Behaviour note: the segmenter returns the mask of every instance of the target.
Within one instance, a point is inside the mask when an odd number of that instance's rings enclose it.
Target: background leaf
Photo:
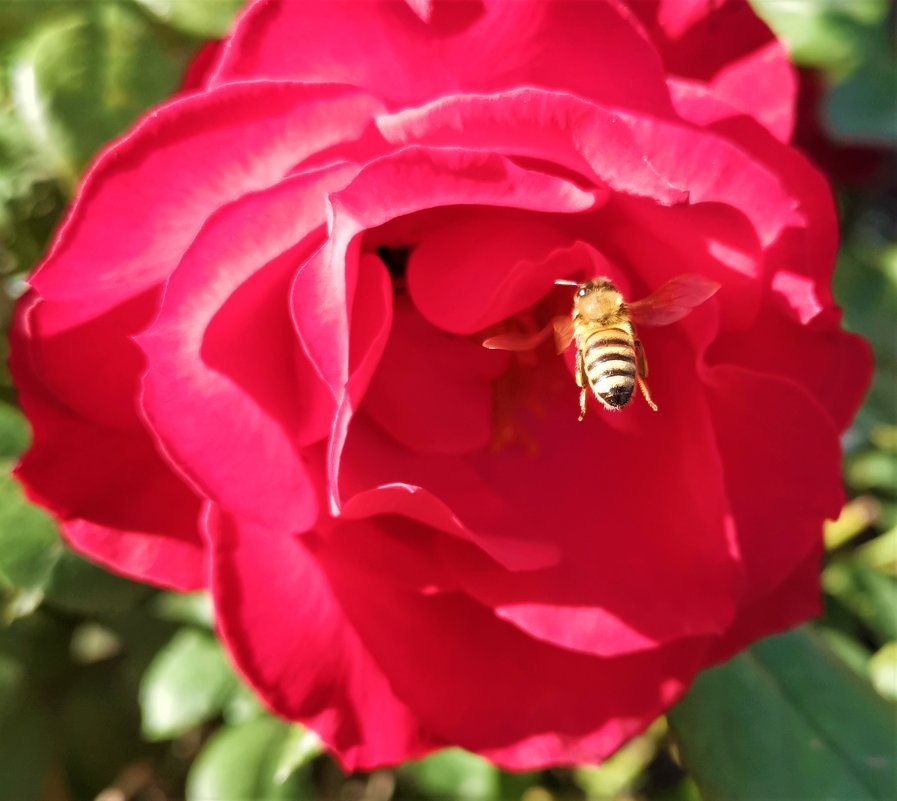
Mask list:
[[[206,744],[193,765],[188,778],[186,800],[191,801],[246,801],[250,799],[263,799],[269,801],[307,798],[308,790],[303,772],[294,772],[281,784],[275,778],[281,751],[290,736],[290,725],[270,717],[264,717],[234,726],[225,726],[218,730]]]
[[[236,678],[229,666],[217,640],[209,632],[184,628],[159,652],[143,676],[140,688],[143,733],[150,740],[175,738],[220,713],[236,687]]]
[[[762,641],[720,667],[703,673],[669,717],[683,760],[707,801],[736,801],[817,799],[893,799],[895,786],[895,708],[885,705],[872,688],[841,663],[811,630],[804,628]]]

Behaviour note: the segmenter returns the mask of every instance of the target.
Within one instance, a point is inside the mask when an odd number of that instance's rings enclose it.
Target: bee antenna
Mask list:
[[[554,280],[554,284],[560,286],[571,286],[575,287],[579,286],[579,283],[575,281],[563,279]]]

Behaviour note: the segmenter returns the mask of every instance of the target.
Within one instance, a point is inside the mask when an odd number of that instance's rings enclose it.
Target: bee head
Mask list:
[[[574,294],[574,305],[577,312],[588,318],[595,319],[614,312],[622,305],[622,297],[614,284],[608,279],[604,277],[598,277],[578,285]]]

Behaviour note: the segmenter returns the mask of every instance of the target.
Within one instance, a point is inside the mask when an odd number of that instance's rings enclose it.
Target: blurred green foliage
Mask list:
[[[603,764],[511,775],[458,748],[367,775],[344,776],[312,733],[272,717],[235,674],[212,633],[212,610],[205,594],[163,594],[112,575],[65,550],[47,516],[27,503],[9,471],[29,438],[4,367],[0,378],[0,798],[18,801],[78,801],[95,798],[143,801],[233,801],[318,798],[476,801],[598,799],[677,801],[757,799],[881,799],[897,797],[894,757],[897,744],[897,468],[897,196],[894,153],[881,153],[881,176],[860,186],[839,186],[843,242],[834,288],[847,326],[870,339],[878,362],[873,388],[845,441],[845,478],[852,499],[826,532],[826,615],[819,623],[767,640],[700,678],[679,706]],[[0,14],[0,322],[6,327],[23,274],[37,262],[84,167],[107,141],[126,129],[147,108],[173,92],[202,40],[224,34],[241,0],[2,0]],[[842,144],[893,145],[897,136],[897,72],[892,31],[894,8],[890,0],[752,0],[760,13],[784,37],[796,62],[822,74],[826,89],[819,119],[826,132]]]

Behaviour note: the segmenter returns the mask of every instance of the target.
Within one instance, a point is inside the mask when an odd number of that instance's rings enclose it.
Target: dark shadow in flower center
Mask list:
[[[376,253],[386,267],[391,277],[394,295],[404,295],[406,291],[406,274],[410,255],[412,250],[411,246],[381,246],[376,249]]]

